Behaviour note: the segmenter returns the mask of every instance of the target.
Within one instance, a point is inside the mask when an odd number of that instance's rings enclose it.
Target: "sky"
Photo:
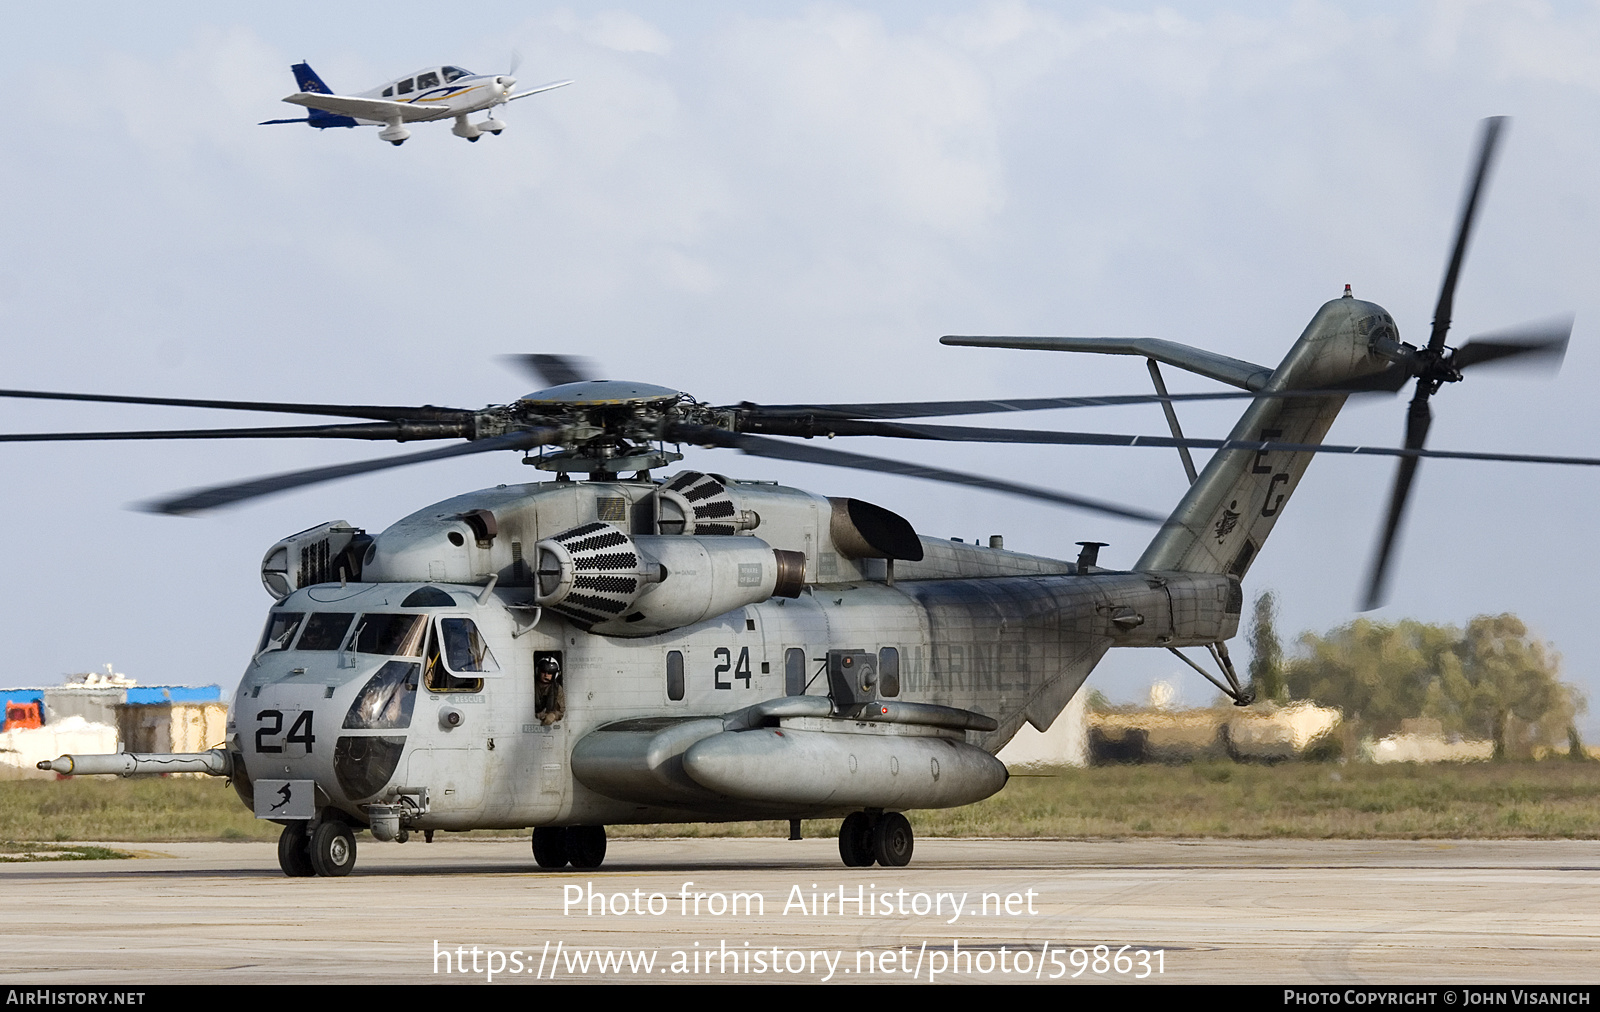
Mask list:
[[[1559,377],[1482,370],[1435,396],[1431,448],[1595,455],[1600,172],[1600,6],[1538,4],[568,3],[462,4],[82,4],[13,10],[0,45],[14,82],[0,164],[0,323],[6,388],[241,399],[478,406],[509,401],[535,386],[497,356],[534,351],[588,355],[610,376],[670,385],[717,404],[1145,393],[1150,379],[1137,359],[939,346],[942,333],[1161,337],[1271,366],[1343,285],[1392,312],[1406,341],[1425,342],[1480,118],[1513,116],[1458,291],[1453,339],[1571,311],[1578,322]],[[481,455],[306,489],[197,518],[171,519],[128,508],[166,492],[397,451],[381,443],[0,444],[0,616],[11,648],[0,685],[46,684],[108,663],[144,683],[237,684],[271,602],[257,578],[261,556],[280,537],[335,518],[375,531],[432,502],[475,487],[535,479],[511,453]],[[1372,617],[1463,624],[1476,614],[1514,612],[1563,656],[1563,673],[1600,706],[1600,646],[1591,634],[1600,552],[1590,511],[1600,474],[1580,468],[1430,461],[1422,465],[1388,605]],[[1318,457],[1249,575],[1246,595],[1274,590],[1288,635],[1351,622],[1391,479],[1391,462]],[[686,465],[878,502],[934,537],[1005,536],[1007,547],[1071,559],[1080,540],[1108,541],[1101,564],[1131,566],[1153,532],[1135,523],[902,479],[693,450]],[[504,134],[470,145],[429,123],[398,149],[365,130],[256,125],[295,114],[289,63],[309,61],[335,91],[354,92],[440,62],[574,85],[511,105]],[[1186,483],[1173,450],[906,445],[864,439],[851,447],[1166,511]],[[0,432],[284,423],[281,416],[0,400]],[[1177,680],[1182,702],[1207,703],[1215,692],[1161,651],[1114,651],[1089,682],[1115,698],[1137,699],[1155,678]],[[1380,399],[1347,406],[1330,441],[1399,444],[1405,401]],[[1159,407],[1042,413],[1025,425],[1164,434]],[[1224,436],[1238,405],[1181,408],[1190,435]],[[1173,390],[1216,390],[1208,381],[1167,369]]]

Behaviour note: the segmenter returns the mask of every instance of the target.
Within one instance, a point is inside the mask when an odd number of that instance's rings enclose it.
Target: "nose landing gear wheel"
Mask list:
[[[890,812],[881,815],[872,831],[872,851],[878,863],[885,867],[902,867],[908,864],[912,855],[914,843],[914,834],[908,820],[899,813]]]
[[[574,868],[585,869],[599,868],[603,861],[606,851],[606,838],[604,826],[569,827],[566,831],[566,850],[568,858]]]
[[[563,827],[538,827],[532,831],[532,849],[535,860],[540,868],[553,870],[565,867],[569,860],[567,848],[567,829]]]
[[[356,862],[356,843],[352,831],[345,823],[329,820],[319,825],[312,835],[310,841],[310,861],[317,875],[328,877],[341,877],[349,874]]]
[[[283,827],[278,843],[278,857],[281,869],[287,877],[309,877],[315,874],[308,848],[309,844],[305,830],[305,823],[301,821],[294,821]]]
[[[873,822],[865,812],[856,812],[846,817],[841,826],[839,834],[839,848],[842,861],[848,867],[869,867],[874,863],[875,857],[872,846]]]

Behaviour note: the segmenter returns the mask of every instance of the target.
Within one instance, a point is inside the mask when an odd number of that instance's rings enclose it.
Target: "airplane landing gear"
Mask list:
[[[310,836],[309,860],[317,875],[328,877],[341,877],[349,874],[356,862],[356,844],[353,832],[345,823],[335,820],[327,820],[318,825]]]
[[[568,858],[575,869],[592,869],[600,867],[604,859],[607,841],[604,826],[580,826],[568,828],[566,832],[566,846]]]
[[[538,827],[532,831],[532,849],[535,860],[540,868],[552,870],[565,867],[569,860],[567,852],[567,830],[563,827]]]
[[[866,812],[857,812],[848,816],[840,827],[839,846],[842,862],[849,867],[869,867],[875,863],[887,867],[903,867],[909,863],[914,847],[914,834],[908,820],[901,814],[892,812],[875,814]]]
[[[608,846],[604,826],[576,826],[571,827],[541,827],[533,829],[532,848],[536,863],[543,869],[554,870],[570,865],[579,869],[593,869],[601,866]]]
[[[278,858],[284,874],[289,877],[310,877],[316,873],[312,865],[308,847],[308,842],[304,821],[294,821],[284,826],[278,842]]]

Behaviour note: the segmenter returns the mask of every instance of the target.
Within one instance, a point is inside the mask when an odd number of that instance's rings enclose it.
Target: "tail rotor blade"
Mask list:
[[[1404,518],[1411,490],[1420,462],[1420,457],[1405,457],[1400,460],[1392,487],[1388,511],[1369,575],[1366,593],[1360,610],[1369,611],[1381,606],[1386,598],[1390,562]],[[1431,413],[1424,390],[1420,388],[1408,412],[1405,447],[1409,449],[1422,449],[1431,423]]]
[[[1467,249],[1482,193],[1496,156],[1500,138],[1508,121],[1508,117],[1498,116],[1484,120],[1475,167],[1464,196],[1453,248],[1437,303],[1428,348],[1436,354],[1442,351],[1451,321],[1455,289]]]
[[[1513,328],[1475,336],[1456,351],[1451,361],[1457,370],[1492,362],[1517,358],[1520,364],[1554,370],[1559,368],[1566,352],[1575,319],[1569,315],[1557,319],[1527,324]]]

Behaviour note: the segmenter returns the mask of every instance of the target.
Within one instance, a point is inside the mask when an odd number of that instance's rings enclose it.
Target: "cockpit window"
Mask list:
[[[304,630],[297,645],[298,650],[338,650],[342,643],[354,617],[354,613],[312,613],[307,619]]]
[[[452,83],[462,77],[471,76],[469,71],[462,68],[451,66],[441,68],[445,83]]]
[[[382,666],[369,680],[358,695],[347,714],[343,724],[344,729],[403,729],[409,727],[416,697],[420,665],[414,662],[390,661]]]
[[[258,654],[288,649],[299,626],[304,617],[304,613],[275,611],[271,613],[257,652]]]
[[[422,642],[427,623],[424,615],[364,614],[358,626],[354,648],[358,653],[398,656],[421,656]]]
[[[447,667],[441,646],[441,638],[437,629],[429,630],[424,657],[424,668],[423,679],[426,689],[431,692],[479,692],[483,690],[484,682],[481,677],[457,677],[451,674]]]
[[[459,674],[498,673],[499,669],[487,644],[473,622],[465,618],[443,618],[439,621],[444,647],[445,666],[452,672]]]
[[[436,72],[428,72],[417,75],[416,80],[417,87],[419,91],[438,87],[440,83],[439,77]]]
[[[411,93],[413,90],[413,83],[412,79],[407,79],[397,84],[397,92],[402,95]]]

